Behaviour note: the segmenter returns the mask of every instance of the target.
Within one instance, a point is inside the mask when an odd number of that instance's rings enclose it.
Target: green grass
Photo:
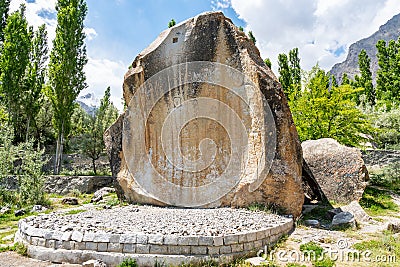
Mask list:
[[[77,214],[87,211],[83,209],[74,209],[76,210],[71,210],[67,211],[64,215],[70,215]]]
[[[15,234],[18,228],[18,221],[23,218],[25,218],[29,216],[37,214],[38,213],[28,213],[22,216],[16,217],[14,214],[14,210],[11,210],[10,213],[0,215],[0,229],[3,233],[0,233],[0,244],[6,244],[11,242],[2,240],[5,237],[12,234]]]
[[[400,255],[400,238],[387,231],[383,232],[376,237],[370,240],[360,242],[353,245],[353,248],[361,252],[370,251],[371,253],[370,259],[375,259],[377,256],[382,257],[382,256],[389,257],[395,257],[397,263],[393,262],[387,262],[378,266],[400,266],[400,261],[399,263]]]
[[[16,242],[18,243],[13,244],[12,246],[0,247],[0,254],[1,252],[10,251],[14,251],[23,256],[27,256],[27,247],[23,244]]]
[[[251,211],[261,211],[273,214],[287,214],[286,210],[282,207],[278,205],[274,204],[266,204],[254,203],[246,207]]]
[[[310,212],[306,214],[302,215],[302,217],[298,220],[297,224],[300,225],[304,225],[304,221],[307,220],[316,220],[320,221],[320,223],[324,224],[328,224],[331,222],[330,221],[326,216],[328,210],[332,209],[332,206],[331,206],[322,205],[315,208]]]
[[[359,203],[370,216],[377,216],[386,215],[391,212],[399,212],[399,207],[393,202],[392,198],[388,192],[371,187],[367,187],[364,192],[363,196]]]
[[[126,258],[128,259],[123,260],[123,262],[116,267],[138,267],[138,264],[137,264],[135,259],[130,258]]]
[[[324,249],[321,246],[314,242],[310,242],[300,245],[300,251],[302,251],[306,257],[309,255],[312,261],[313,266],[316,267],[331,267],[335,265],[335,262],[327,256],[328,255],[323,254]],[[322,254],[323,256],[322,260],[321,258]]]

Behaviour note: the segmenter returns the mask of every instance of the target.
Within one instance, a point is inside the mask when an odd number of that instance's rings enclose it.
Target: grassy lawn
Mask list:
[[[367,187],[364,192],[363,196],[359,203],[368,214],[373,217],[377,216],[392,215],[399,211],[399,207],[394,203],[390,194],[386,191],[371,187]]]

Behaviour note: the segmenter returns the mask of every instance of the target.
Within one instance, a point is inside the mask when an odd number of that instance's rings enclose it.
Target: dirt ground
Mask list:
[[[3,267],[57,267],[75,267],[80,266],[82,265],[68,264],[56,264],[48,262],[40,261],[26,257],[24,257],[20,255],[15,252],[2,252],[4,253],[0,253],[0,266]]]

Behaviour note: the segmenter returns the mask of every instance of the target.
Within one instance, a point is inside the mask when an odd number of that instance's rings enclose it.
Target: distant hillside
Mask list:
[[[371,59],[371,71],[372,69],[374,84],[378,68],[378,64],[376,54],[377,53],[376,44],[379,40],[383,39],[387,42],[390,40],[397,40],[400,35],[400,14],[396,15],[385,24],[379,28],[379,30],[369,37],[356,42],[350,46],[348,54],[346,59],[344,62],[335,64],[329,73],[333,74],[339,82],[341,82],[342,74],[346,73],[352,78],[359,73],[358,64],[358,56],[362,49],[365,49],[368,55]]]
[[[93,93],[89,93],[78,97],[76,101],[89,115],[94,115],[99,105],[99,101],[95,96]]]

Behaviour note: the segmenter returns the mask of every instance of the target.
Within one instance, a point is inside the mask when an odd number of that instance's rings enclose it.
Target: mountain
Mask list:
[[[94,114],[97,109],[99,105],[99,99],[96,98],[94,94],[95,93],[87,93],[87,94],[79,96],[76,100],[77,103],[90,115],[94,115]]]
[[[371,70],[373,74],[373,79],[375,84],[376,75],[378,68],[378,64],[376,44],[381,39],[387,42],[390,40],[397,40],[400,35],[400,14],[396,15],[385,24],[380,26],[379,30],[370,36],[355,43],[350,46],[348,54],[346,60],[341,63],[336,63],[330,71],[336,78],[340,84],[343,73],[347,73],[350,77],[354,78],[355,74],[359,74],[358,61],[358,56],[362,49],[366,50],[367,53],[371,60]]]

